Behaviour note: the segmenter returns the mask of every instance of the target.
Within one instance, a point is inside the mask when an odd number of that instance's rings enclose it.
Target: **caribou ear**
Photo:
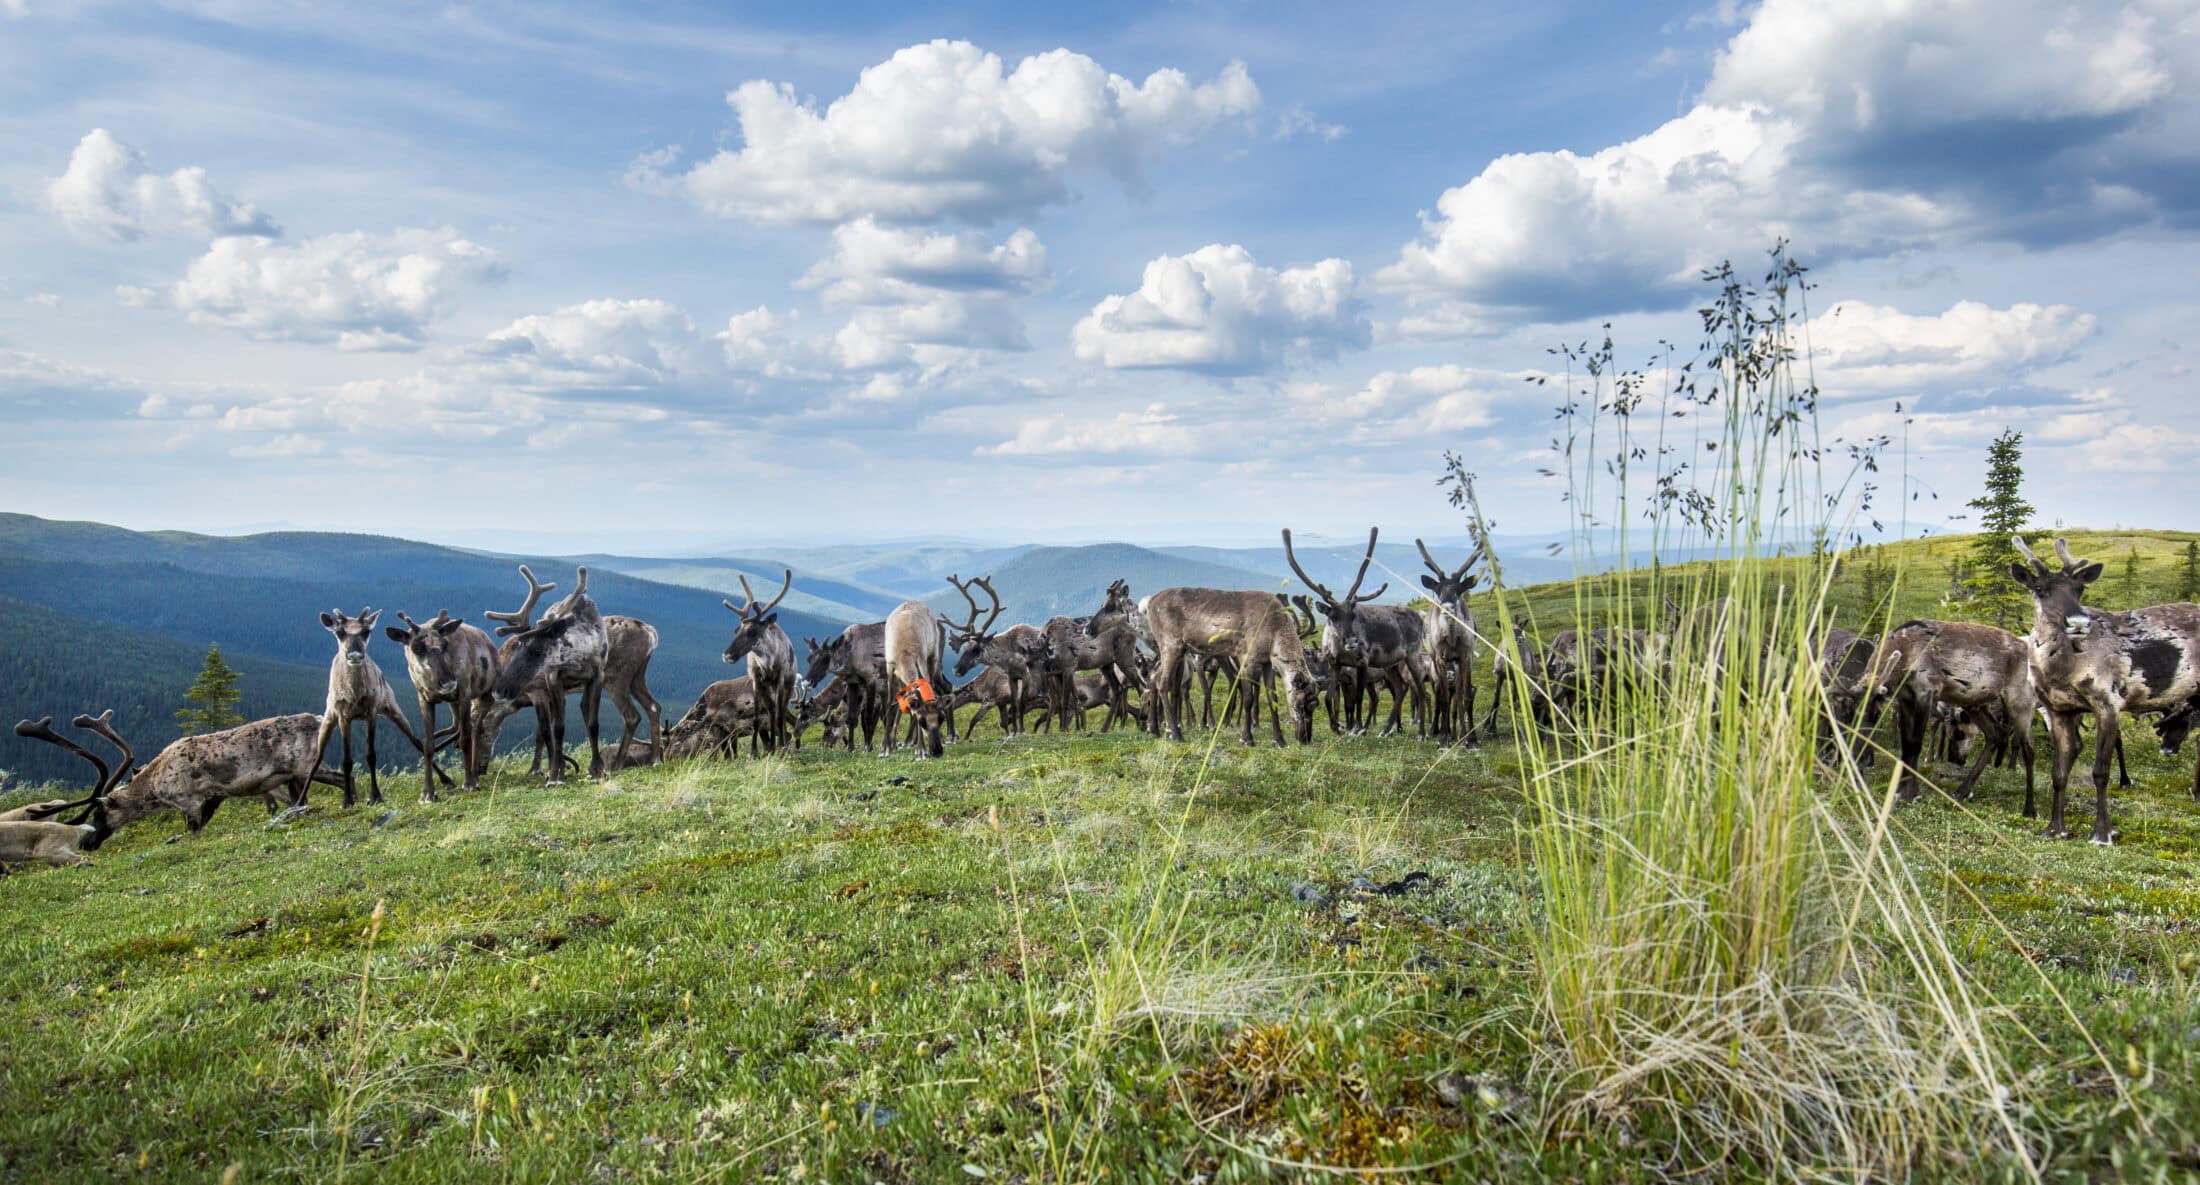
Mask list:
[[[439,634],[448,636],[465,623],[462,618],[451,618],[438,623],[433,626]]]
[[[2099,562],[2091,562],[2073,572],[2072,576],[2082,584],[2089,585],[2099,579],[2104,570],[2103,565]]]
[[[760,624],[767,626],[776,624],[778,616],[775,611],[762,618]]]
[[[319,619],[324,628],[332,630],[336,627],[336,620],[328,612],[320,612]]]
[[[1432,592],[1437,592],[1440,588],[1438,581],[1432,576],[1424,574],[1420,578],[1420,582],[1424,588]]]
[[[2013,560],[2008,567],[2012,577],[2018,584],[2031,590],[2034,586],[2033,574],[2029,564]]]
[[[394,642],[403,645],[409,643],[410,637],[408,632],[396,626],[385,627],[385,634]]]
[[[1462,591],[1470,591],[1476,587],[1479,583],[1481,578],[1480,574],[1474,573],[1470,573],[1463,578]]]

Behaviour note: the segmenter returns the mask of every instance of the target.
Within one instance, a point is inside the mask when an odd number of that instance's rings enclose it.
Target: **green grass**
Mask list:
[[[486,790],[432,807],[322,809],[275,829],[248,803],[231,804],[201,836],[175,843],[175,818],[125,829],[88,866],[0,880],[0,1180],[214,1180],[235,1163],[241,1180],[1075,1180],[1302,1180],[1309,1166],[1433,1165],[1425,1179],[1647,1180],[1657,1130],[1545,1134],[1564,1102],[1544,1091],[1528,940],[1540,916],[1511,748],[1444,752],[1420,741],[1327,737],[1308,750],[1158,744],[1138,734],[999,740],[989,730],[935,763],[808,750],[786,761],[692,764],[544,791],[501,769]],[[2200,813],[2184,792],[2190,766],[2161,759],[2134,728],[2135,790],[2116,794],[2120,847],[2044,841],[2016,813],[2017,775],[1991,772],[1977,801],[1906,806],[1896,822],[1966,964],[1998,999],[2032,1111],[2023,1116],[2050,1180],[2177,1180],[2200,1170],[2200,1003]],[[1947,1179],[2011,1178],[2014,1164],[1940,1162]],[[1393,897],[1353,889],[1417,870],[1430,884]]]

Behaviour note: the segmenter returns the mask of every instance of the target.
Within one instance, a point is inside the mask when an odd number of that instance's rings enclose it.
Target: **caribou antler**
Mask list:
[[[17,736],[44,741],[65,749],[91,763],[100,774],[92,792],[83,798],[36,809],[31,813],[38,818],[51,818],[71,809],[85,808],[86,816],[97,803],[112,778],[112,771],[100,757],[55,731],[52,726],[52,716],[47,716],[35,721],[19,721],[15,727]]]
[[[2016,548],[2023,556],[2037,571],[2044,573],[2048,571],[2046,565],[2031,549],[2021,535],[2012,535],[2012,542]]]
[[[1328,588],[1311,578],[1296,559],[1290,528],[1282,528],[1282,539],[1288,563],[1300,580],[1327,604],[1337,604],[1337,600]]]
[[[1003,612],[1000,599],[990,583],[990,577],[981,577],[965,582],[950,574],[949,581],[964,596],[970,607],[970,615],[961,627],[951,627],[951,632],[960,640],[983,639]],[[987,593],[991,603],[990,614],[981,626],[977,620],[981,611],[970,590],[974,585]]]
[[[772,600],[759,608],[745,574],[738,577],[744,596],[744,605],[737,607],[728,600],[722,602],[730,610],[734,611],[745,620],[760,618],[769,613],[784,599],[791,587],[791,569],[785,569],[782,588]]]
[[[2054,546],[2058,556],[2064,566],[2064,571],[2073,571],[2081,566],[2080,562],[2074,558],[2069,550],[2065,539],[2059,537],[2054,540]]]
[[[103,796],[128,778],[134,765],[134,751],[127,741],[112,725],[113,709],[105,709],[98,717],[81,714],[73,718],[72,724],[79,729],[89,731],[101,736],[120,750],[121,760],[110,779],[95,793],[95,797]]]
[[[529,585],[529,592],[520,609],[515,612],[485,611],[484,616],[492,620],[503,622],[495,632],[500,637],[524,632],[531,628],[534,609],[543,593],[556,589],[554,583],[537,581],[529,566],[521,563],[517,569]],[[579,569],[582,589],[585,589],[586,571],[585,567]]]

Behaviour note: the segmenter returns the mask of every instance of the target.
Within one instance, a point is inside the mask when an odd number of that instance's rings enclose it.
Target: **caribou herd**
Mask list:
[[[1371,729],[1388,691],[1384,736],[1403,731],[1408,711],[1420,736],[1468,744],[1492,730],[1509,695],[1532,708],[1522,727],[1555,728],[1620,671],[1646,669],[1674,652],[1710,654],[1729,617],[1722,602],[1669,613],[1665,631],[1594,628],[1537,640],[1516,623],[1511,646],[1490,646],[1468,606],[1487,544],[1448,567],[1422,543],[1424,610],[1375,603],[1389,586],[1362,591],[1379,537],[1373,529],[1353,580],[1340,595],[1308,574],[1283,530],[1284,558],[1311,596],[1176,586],[1139,598],[1119,579],[1091,615],[999,627],[1003,604],[989,577],[948,577],[968,611],[953,623],[916,599],[828,639],[807,639],[803,662],[775,612],[793,586],[791,569],[771,600],[758,602],[745,579],[725,662],[746,662],[748,673],[710,685],[668,730],[645,677],[659,634],[644,621],[599,613],[581,566],[571,593],[534,617],[540,598],[557,587],[519,566],[528,591],[518,610],[484,612],[501,639],[446,612],[384,630],[402,651],[422,722],[416,734],[368,649],[378,611],[319,615],[336,642],[324,708],[177,740],[141,766],[109,713],[74,716],[72,727],[115,750],[114,763],[40,719],[17,724],[16,735],[61,747],[90,763],[96,775],[88,794],[0,811],[0,864],[76,864],[125,824],[173,808],[195,833],[227,798],[260,797],[271,812],[302,807],[314,782],[341,789],[347,808],[357,801],[351,726],[364,724],[368,800],[382,802],[375,732],[387,718],[421,756],[424,803],[455,784],[436,756],[455,747],[463,790],[477,790],[504,721],[525,706],[535,713],[535,770],[557,785],[574,764],[565,743],[567,697],[578,693],[593,778],[615,768],[679,759],[797,749],[813,724],[828,744],[941,756],[965,707],[968,735],[991,713],[1003,735],[1087,726],[1087,712],[1104,708],[1101,732],[1124,724],[1181,742],[1197,683],[1200,730],[1229,726],[1250,746],[1265,709],[1275,743],[1312,741],[1318,711],[1334,733]],[[2053,568],[2019,539],[2011,575],[2034,595],[2035,620],[2028,636],[1967,622],[1909,620],[1876,639],[1828,625],[1816,639],[1829,749],[1871,727],[1891,707],[1899,740],[1898,793],[1914,799],[1928,745],[1969,762],[1952,793],[1966,798],[1991,759],[2023,764],[2026,817],[2035,817],[2033,718],[2044,716],[2052,751],[2048,836],[2066,836],[2066,792],[2087,716],[2095,727],[2093,843],[2111,843],[2108,789],[2125,713],[2156,714],[2164,752],[2173,752],[2193,726],[2200,683],[2200,607],[2186,602],[2110,613],[2083,603],[2102,566],[2077,560],[2059,539]],[[1491,650],[1495,691],[1486,719],[1475,721],[1474,661]],[[600,702],[608,691],[625,727],[607,760],[599,732]],[[340,766],[322,764],[331,737],[340,738]],[[1212,708],[1217,684],[1229,690],[1220,719]]]

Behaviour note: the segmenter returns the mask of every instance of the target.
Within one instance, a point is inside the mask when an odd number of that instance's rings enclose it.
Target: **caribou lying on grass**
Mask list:
[[[312,781],[338,787],[345,785],[338,772],[320,766],[315,742],[320,737],[321,717],[310,712],[265,719],[217,732],[180,738],[133,772],[134,753],[122,735],[111,726],[112,710],[95,717],[80,714],[72,722],[77,728],[97,734],[121,752],[120,764],[110,769],[101,758],[52,729],[51,717],[16,724],[16,735],[56,745],[92,763],[100,776],[87,797],[41,808],[49,818],[73,810],[80,812],[73,823],[90,822],[92,829],[78,846],[95,851],[116,829],[166,809],[178,810],[190,832],[200,831],[226,798],[258,797],[270,803],[299,802]]]
[[[2102,574],[2102,564],[2077,561],[2062,538],[2054,541],[2061,569],[2049,569],[2018,536],[2013,539],[2025,561],[2010,564],[2011,575],[2035,596],[2035,622],[2026,642],[2031,684],[2047,714],[2053,753],[2051,811],[2045,834],[2057,838],[2068,835],[2064,811],[2069,773],[2080,749],[2079,717],[2092,714],[2098,730],[2092,776],[2096,792],[2096,815],[2090,841],[2104,846],[2113,842],[2108,797],[2112,756],[2119,743],[2123,712],[2173,711],[2183,708],[2200,689],[2200,604],[2174,603],[2116,613],[2083,606],[2083,592]],[[2192,792],[2200,800],[2200,763],[2196,763]]]
[[[316,753],[324,752],[330,732],[340,736],[342,771],[345,781],[343,801],[347,808],[356,804],[351,728],[353,722],[365,722],[366,756],[371,802],[382,803],[377,766],[377,717],[388,717],[427,762],[427,749],[399,710],[393,690],[366,649],[378,611],[366,607],[356,619],[345,615],[341,609],[319,615],[321,623],[337,640],[338,652],[331,664],[327,696]]]

